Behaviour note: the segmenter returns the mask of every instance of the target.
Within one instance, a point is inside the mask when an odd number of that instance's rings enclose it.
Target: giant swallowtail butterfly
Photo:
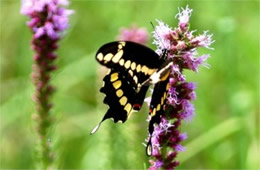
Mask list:
[[[148,130],[149,130],[150,138],[147,145],[147,154],[151,155],[152,150],[151,141],[151,136],[154,130],[154,124],[160,122],[160,117],[164,110],[164,104],[165,104],[169,86],[169,80],[170,68],[173,63],[171,59],[167,59],[167,50],[164,50],[163,54],[160,56],[151,49],[138,43],[127,41],[118,41],[114,42],[111,42],[102,46],[96,53],[96,60],[102,65],[106,66],[109,70],[107,74],[103,79],[104,83],[100,91],[105,94],[104,103],[110,107],[99,124],[92,130],[91,134],[95,133],[103,121],[109,118],[113,119],[115,123],[120,121],[123,123],[128,119],[133,111],[139,111],[141,108],[144,101],[145,95],[150,84],[155,84],[150,104],[149,113],[151,117]]]

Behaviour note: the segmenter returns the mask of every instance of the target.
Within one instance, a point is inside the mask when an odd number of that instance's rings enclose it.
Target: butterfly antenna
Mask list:
[[[153,23],[152,24],[152,20],[150,23],[152,26],[155,31],[155,27]]]

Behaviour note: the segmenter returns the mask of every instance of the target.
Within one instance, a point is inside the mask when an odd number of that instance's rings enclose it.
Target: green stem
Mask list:
[[[39,137],[39,146],[40,144],[39,153],[40,161],[39,168],[44,169],[52,169],[52,165],[53,161],[52,153],[50,148],[49,133],[48,135],[52,122],[52,120],[50,114],[50,110],[52,106],[50,99],[51,96],[53,92],[53,88],[50,84],[50,70],[46,69],[51,66],[52,62],[45,56],[40,59],[42,60],[37,60],[33,68],[34,68],[33,77],[33,81],[35,85],[36,90],[34,98],[36,103],[36,107],[37,117],[36,121],[37,125],[37,130]]]

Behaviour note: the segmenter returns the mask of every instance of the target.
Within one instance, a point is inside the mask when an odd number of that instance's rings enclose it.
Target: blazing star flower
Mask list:
[[[72,14],[73,12],[74,11],[70,10],[60,7],[65,6],[69,4],[70,3],[66,0],[22,0],[21,14],[28,16],[31,19],[27,24],[31,29],[33,31],[35,39],[36,38],[38,38],[44,35],[46,35],[50,38],[55,40],[59,38],[59,34],[63,32],[68,26],[68,16]]]
[[[147,28],[139,28],[135,25],[134,25],[130,28],[122,28],[121,27],[120,32],[116,39],[120,41],[131,41],[145,45],[146,44],[147,44],[149,37],[148,33],[146,29]]]
[[[189,19],[191,15],[192,11],[192,9],[189,9],[188,5],[187,4],[186,9],[180,8],[182,9],[178,9],[179,11],[179,12],[176,16],[176,18],[180,19],[179,20],[179,27],[183,32],[187,30],[189,23]]]
[[[50,142],[48,139],[47,133],[52,121],[50,114],[50,110],[53,106],[50,100],[50,98],[55,89],[50,83],[51,75],[52,71],[57,68],[54,62],[57,57],[55,53],[58,47],[57,43],[60,38],[62,33],[68,26],[68,16],[74,12],[71,10],[69,10],[62,7],[68,5],[68,0],[22,0],[21,14],[28,16],[31,20],[27,22],[28,27],[32,30],[33,36],[31,43],[32,49],[35,51],[32,78],[36,90],[33,99],[36,104],[36,114],[33,114],[33,118],[37,121],[37,130],[40,137],[40,143],[41,145],[40,149],[41,165],[40,164],[41,169],[51,169],[51,166],[53,159],[52,155],[50,151]]]
[[[199,47],[204,47],[210,49],[214,49],[209,46],[214,42],[212,39],[213,34],[208,35],[208,33],[207,35],[208,31],[204,31],[204,33],[203,34],[193,38],[190,42],[194,47],[201,46]]]
[[[204,47],[210,49],[214,49],[209,46],[214,42],[212,39],[212,33],[210,36],[206,30],[202,35],[195,36],[192,34],[196,31],[189,31],[189,22],[192,11],[187,5],[186,8],[181,8],[176,16],[179,21],[178,27],[174,29],[170,28],[167,24],[157,20],[158,24],[153,33],[154,39],[154,43],[157,47],[157,53],[162,54],[163,49],[167,49],[169,52],[167,57],[172,59],[174,63],[172,66],[169,81],[170,87],[168,90],[168,95],[165,107],[165,112],[161,117],[160,123],[154,127],[154,131],[151,137],[152,148],[152,159],[148,162],[152,165],[148,168],[151,170],[158,169],[173,169],[180,164],[175,159],[178,153],[185,151],[185,147],[179,143],[187,138],[187,133],[180,133],[179,128],[183,120],[187,122],[191,121],[195,111],[193,104],[190,102],[196,99],[196,95],[195,91],[196,87],[194,83],[186,81],[186,77],[183,73],[184,68],[193,71],[198,72],[198,67],[201,65],[208,67],[209,65],[204,62],[208,59],[209,55],[197,56],[197,47]]]
[[[157,20],[158,24],[158,25],[153,32],[153,36],[154,38],[153,45],[154,43],[157,47],[157,48],[156,52],[160,55],[162,54],[164,49],[170,50],[171,46],[170,40],[165,37],[168,36],[172,31],[172,29],[166,24],[159,20]]]

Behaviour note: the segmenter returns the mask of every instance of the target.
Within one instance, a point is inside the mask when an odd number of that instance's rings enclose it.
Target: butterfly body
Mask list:
[[[163,112],[169,86],[169,80],[170,68],[172,64],[171,60],[167,59],[167,52],[165,51],[161,57],[151,49],[140,44],[128,41],[116,41],[104,45],[97,51],[96,60],[102,65],[106,66],[109,70],[109,71],[103,80],[104,84],[100,91],[105,94],[104,103],[110,107],[103,118],[96,128],[93,129],[91,133],[95,133],[95,132],[103,121],[109,118],[113,118],[115,123],[120,121],[124,123],[131,115],[133,111],[139,111],[142,107],[147,90],[151,84],[155,84],[155,85],[150,104],[150,112],[151,118],[148,129],[151,137],[154,129],[154,124],[160,122],[160,116]],[[151,155],[151,141],[148,141],[147,154]]]

